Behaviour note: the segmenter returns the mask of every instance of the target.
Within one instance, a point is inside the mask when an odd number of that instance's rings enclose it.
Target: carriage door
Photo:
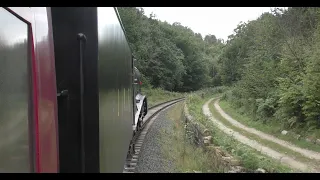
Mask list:
[[[32,121],[31,96],[31,73],[30,69],[31,64],[30,43],[29,35],[30,33],[28,24],[5,8],[0,7],[0,12],[0,74],[0,172],[6,172],[10,173],[21,172],[30,172],[34,171],[33,155],[31,154],[33,148],[31,128]]]
[[[53,32],[55,55],[56,71],[58,110],[59,142],[59,158],[60,172],[74,173],[77,172],[99,172],[99,117],[97,75],[97,12],[96,8],[87,7],[51,7],[52,17]]]

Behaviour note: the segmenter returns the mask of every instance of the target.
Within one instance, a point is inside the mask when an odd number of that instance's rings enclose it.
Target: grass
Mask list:
[[[281,124],[280,124],[275,121],[271,121],[266,124],[261,123],[261,121],[253,121],[252,119],[245,115],[240,113],[235,109],[232,107],[230,103],[224,100],[221,100],[219,104],[221,108],[233,118],[240,122],[241,123],[249,127],[251,127],[263,132],[267,133],[279,138],[280,139],[285,140],[294,144],[302,148],[303,148],[315,151],[320,152],[320,146],[306,141],[301,139],[299,140],[289,135],[289,134],[285,136],[281,134],[282,129],[281,128]]]
[[[269,172],[293,172],[290,168],[281,164],[280,162],[270,158],[262,154],[256,150],[235,140],[235,139],[227,135],[221,131],[216,127],[203,115],[202,111],[202,107],[205,102],[210,98],[214,96],[215,97],[219,96],[219,94],[212,91],[213,92],[207,92],[202,98],[200,93],[194,93],[188,96],[187,102],[189,109],[191,115],[210,130],[212,131],[212,135],[213,139],[215,145],[221,146],[221,148],[229,153],[235,157],[241,160],[243,166],[250,171],[252,171],[258,168],[262,168],[267,170]]]
[[[250,139],[254,140],[265,146],[269,147],[283,154],[287,154],[288,156],[295,157],[296,160],[309,164],[312,163],[316,166],[320,166],[319,162],[314,161],[314,162],[308,158],[304,156],[299,153],[289,149],[271,141],[269,141],[265,139],[260,138],[259,136],[252,133],[250,133],[242,129],[231,124],[230,122],[220,115],[220,113],[216,111],[216,110],[214,107],[214,101],[212,101],[209,105],[210,110],[214,117],[215,117],[227,127],[234,130],[234,131],[238,132],[247,137]]]
[[[175,167],[178,172],[191,172],[195,171],[208,172],[223,172],[219,162],[215,161],[216,160],[210,157],[213,155],[206,152],[201,148],[196,147],[192,144],[186,139],[183,118],[182,114],[184,103],[179,103],[169,110],[167,115],[169,120],[173,121],[174,123],[173,129],[173,133],[162,132],[161,140],[162,144],[162,149],[165,159],[169,159],[173,160]],[[168,170],[169,173],[173,170]]]
[[[184,96],[186,95],[182,93],[172,92],[166,91],[160,88],[142,88],[142,93],[147,96],[148,102],[148,107],[151,107],[157,104],[174,99],[176,99]]]

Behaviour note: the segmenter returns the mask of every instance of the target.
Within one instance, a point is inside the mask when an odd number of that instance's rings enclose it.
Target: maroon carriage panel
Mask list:
[[[31,77],[29,92],[29,128],[30,136],[28,145],[32,153],[29,158],[30,168],[32,172],[58,172],[58,156],[57,133],[57,109],[55,72],[53,44],[52,33],[50,8],[40,7],[11,7],[13,8],[0,9],[6,11],[15,18],[23,23],[27,24],[28,29],[29,65],[28,72],[30,73],[26,77]],[[5,26],[2,23],[2,27],[9,27],[13,21],[9,20]],[[16,73],[17,71],[13,69],[11,71]],[[16,29],[12,26],[13,31]],[[17,168],[15,171],[20,171]]]

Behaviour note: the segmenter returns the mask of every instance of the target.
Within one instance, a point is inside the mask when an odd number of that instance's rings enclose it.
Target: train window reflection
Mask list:
[[[0,31],[0,172],[30,172],[29,139],[29,80],[28,57],[28,25],[9,12],[5,8],[0,8],[0,22],[1,26]]]

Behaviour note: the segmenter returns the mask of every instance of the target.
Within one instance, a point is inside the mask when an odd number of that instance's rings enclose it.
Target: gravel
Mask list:
[[[170,107],[159,113],[153,123],[150,127],[145,137],[143,144],[141,148],[137,165],[135,169],[135,173],[173,173],[177,172],[177,171],[172,160],[166,159],[163,153],[161,145],[163,143],[161,137],[166,134],[173,133],[174,121],[168,119],[167,114]],[[165,134],[162,133],[166,132]]]

